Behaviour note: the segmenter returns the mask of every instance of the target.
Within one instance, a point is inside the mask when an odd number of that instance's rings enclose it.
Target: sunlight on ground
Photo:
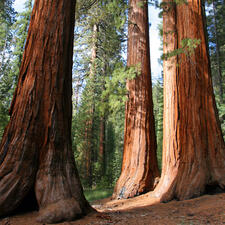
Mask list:
[[[136,208],[148,206],[160,203],[159,198],[155,198],[152,194],[154,192],[150,192],[143,195],[128,199],[112,200],[111,196],[108,198],[101,200],[97,201],[99,200],[93,202],[92,207],[93,207],[100,212],[106,212],[122,210],[131,210]]]

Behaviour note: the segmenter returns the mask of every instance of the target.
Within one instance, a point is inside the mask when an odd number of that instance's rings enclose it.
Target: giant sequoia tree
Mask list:
[[[20,70],[18,85],[11,105],[10,114],[10,121],[5,130],[0,147],[0,216],[6,215],[18,207],[28,194],[35,190],[35,193],[31,196],[36,199],[40,210],[40,214],[38,220],[42,222],[55,222],[63,220],[70,220],[87,213],[90,207],[85,199],[76,169],[73,154],[71,148],[71,118],[72,106],[71,102],[72,88],[72,60],[75,0],[36,0],[34,6],[31,18],[25,50]]]
[[[129,94],[128,100],[126,106],[125,128],[123,161],[121,174],[114,191],[114,198],[127,198],[135,196],[153,189],[155,178],[159,176],[156,154],[156,143],[154,119],[153,112],[152,89],[150,67],[149,38],[148,11],[147,1],[141,0],[130,0],[128,38],[128,53],[127,66],[136,66],[138,70],[140,70],[135,79],[126,81]]]
[[[173,56],[164,61],[164,117],[163,152],[163,160],[162,177],[154,193],[163,201],[167,201],[175,198],[180,200],[198,196],[206,191],[208,186],[215,187],[225,188],[225,147],[218,119],[212,85],[210,70],[210,66],[204,26],[204,21],[202,5],[202,1],[194,0],[188,0],[188,4],[181,4],[177,5],[172,0],[164,0],[163,25],[164,51],[165,56]],[[182,52],[191,46],[185,45],[185,39],[187,44],[189,40],[201,39],[200,43],[191,55],[187,52],[176,55],[175,52]]]

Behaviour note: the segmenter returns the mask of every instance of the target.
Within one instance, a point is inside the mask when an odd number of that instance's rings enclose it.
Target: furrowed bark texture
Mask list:
[[[168,53],[181,47],[181,42],[183,38],[200,39],[201,41],[200,45],[196,48],[191,56],[181,54],[164,61],[164,121],[163,162],[162,175],[159,183],[154,192],[162,201],[168,201],[175,198],[180,200],[187,199],[201,195],[206,191],[208,186],[215,187],[225,188],[225,147],[218,119],[211,79],[209,56],[207,50],[207,45],[205,36],[201,4],[201,1],[193,0],[188,0],[188,5],[182,4],[176,6],[173,2],[164,0],[164,10],[163,25],[164,35],[164,53]]]
[[[71,101],[72,91],[72,61],[75,0],[36,0],[33,9],[25,50],[22,61],[18,83],[10,109],[11,119],[5,131],[0,148],[0,216],[4,216],[19,206],[21,202],[30,190],[35,187],[36,198],[40,209],[40,213],[38,221],[45,223],[57,222],[63,220],[71,220],[88,212],[90,208],[84,196],[77,172],[71,146],[71,127],[72,105]]]
[[[146,192],[152,190],[154,186],[155,178],[159,176],[159,173],[156,154],[156,144],[155,129],[153,111],[152,90],[150,66],[149,39],[148,10],[146,2],[141,0],[130,0],[129,22],[128,35],[128,66],[140,66],[140,74],[137,74],[136,78],[127,82],[127,86],[129,93],[129,98],[126,107],[125,130],[125,134],[123,159],[121,175],[116,185],[113,196],[115,198],[126,198],[133,197]]]

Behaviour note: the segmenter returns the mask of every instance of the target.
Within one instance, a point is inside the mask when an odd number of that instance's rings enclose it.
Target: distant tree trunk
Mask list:
[[[10,113],[11,117],[8,125],[5,130],[0,147],[0,216],[4,216],[13,211],[15,208],[22,207],[21,202],[33,188],[35,190],[36,198],[40,211],[38,221],[44,223],[51,223],[66,220],[71,220],[88,212],[90,207],[84,196],[75,164],[71,146],[72,88],[72,65],[74,18],[75,0],[36,0],[34,6],[31,18],[25,50],[22,61],[18,83],[11,106]]]
[[[88,112],[88,119],[86,122],[86,147],[85,151],[86,155],[86,177],[88,181],[88,185],[91,189],[93,181],[93,168],[92,170],[93,165],[92,165],[94,160],[93,141],[93,132],[94,114],[95,110],[94,97],[94,82],[96,70],[97,47],[97,42],[98,28],[97,24],[94,24],[93,27],[92,45],[91,60],[91,65],[89,79],[90,83],[89,84],[89,93],[88,93],[90,97],[89,100],[89,108],[87,114]]]
[[[104,111],[104,114],[100,116],[100,131],[99,148],[99,160],[98,160],[100,164],[101,168],[100,167],[102,177],[105,176],[106,172],[106,116]],[[106,89],[105,84],[105,77],[103,76],[107,76],[107,68],[108,66],[107,61],[105,61],[102,70],[103,70],[103,74],[101,83],[102,89],[101,87],[102,94]],[[107,101],[105,98],[101,99],[101,100],[103,104]],[[105,58],[106,60],[106,55],[105,54]]]
[[[126,104],[126,110],[124,142],[124,148],[122,170],[119,180],[118,180],[115,188],[113,198],[127,198],[136,196],[153,189],[155,180],[159,175],[156,153],[156,143],[155,128],[153,112],[152,89],[150,66],[149,39],[148,8],[147,2],[143,0],[130,0],[129,20],[128,37],[128,58],[127,65],[140,67],[140,72],[135,79],[126,82],[129,93],[129,98]]]
[[[193,0],[188,0],[188,4],[180,4],[176,6],[174,2],[164,0],[163,27],[164,49],[164,53],[168,53],[181,47],[181,42],[183,38],[199,39],[202,41],[191,56],[187,56],[183,54],[164,60],[164,123],[163,146],[163,166],[161,180],[153,193],[163,201],[168,201],[175,198],[181,200],[187,199],[198,196],[204,193],[209,187],[214,188],[219,187],[224,189],[225,185],[225,147],[219,123],[212,86],[209,57],[207,49],[202,12],[202,1]]]

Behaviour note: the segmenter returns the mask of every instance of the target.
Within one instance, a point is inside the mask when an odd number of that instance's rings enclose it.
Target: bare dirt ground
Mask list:
[[[111,200],[110,198],[97,201],[91,205],[98,211],[80,219],[76,220],[76,221],[60,223],[57,225],[108,225],[112,224],[121,225],[205,225],[210,224],[221,225],[225,225],[225,193],[213,195],[205,195],[201,197],[184,201],[172,201],[168,203],[161,203],[156,199],[151,197],[149,193],[132,199],[124,200]],[[24,214],[16,215],[12,217],[8,217],[0,220],[0,225],[41,225],[35,221],[38,212],[31,212]]]

